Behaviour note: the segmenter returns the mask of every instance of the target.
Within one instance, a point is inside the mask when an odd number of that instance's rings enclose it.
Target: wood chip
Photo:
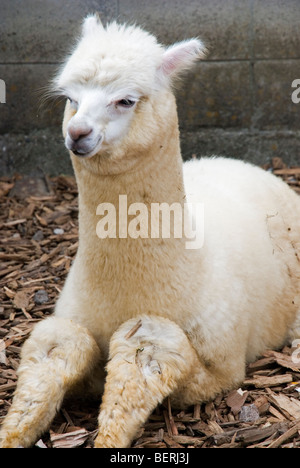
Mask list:
[[[289,383],[293,381],[293,378],[291,374],[281,374],[283,375],[270,376],[272,377],[264,376],[255,376],[251,379],[247,379],[244,381],[244,385],[249,386],[254,386],[257,388],[266,388],[271,387],[278,386],[282,384]]]
[[[270,390],[268,392],[269,397],[269,401],[271,401],[280,411],[284,411],[284,415],[288,414],[288,417],[292,417],[294,419],[300,419],[300,401],[292,397],[289,397],[281,393],[280,394],[276,394]]]
[[[29,304],[29,298],[28,294],[24,291],[20,291],[15,294],[13,301],[15,307],[22,310],[27,308]]]
[[[19,224],[25,223],[27,221],[26,218],[21,218],[23,219],[20,219],[8,221],[2,224],[2,227],[11,227],[15,226]]]
[[[272,358],[281,366],[292,370],[296,372],[300,372],[300,363],[294,362],[291,355],[289,355],[282,353],[274,351],[268,350],[265,354],[266,356],[266,354]]]
[[[277,448],[296,434],[297,434],[300,429],[300,421],[297,421],[292,427],[285,432],[273,442],[267,447],[269,448]]]
[[[63,434],[57,434],[51,433],[51,440],[53,448],[76,448],[82,446],[90,436],[90,433],[84,429],[79,429],[77,430],[72,432],[68,432]]]

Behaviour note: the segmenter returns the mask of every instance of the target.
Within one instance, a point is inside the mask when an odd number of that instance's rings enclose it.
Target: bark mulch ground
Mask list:
[[[35,324],[53,311],[55,303],[76,252],[78,243],[77,217],[78,213],[76,184],[74,178],[65,176],[32,178],[16,176],[12,178],[0,177],[0,408],[0,424],[9,407],[16,384],[16,371],[19,363],[20,349]],[[260,359],[248,366],[246,378],[239,389],[219,395],[214,401],[193,406],[187,410],[178,410],[171,407],[169,400],[156,409],[133,442],[132,447],[173,448],[237,447],[287,448],[300,447],[300,349],[286,347],[279,351],[267,350]],[[42,448],[75,447],[90,448],[96,433],[99,401],[66,401],[51,426],[50,431],[35,445]],[[279,159],[274,159],[271,167],[267,168],[286,180],[300,194],[300,168],[287,168]]]

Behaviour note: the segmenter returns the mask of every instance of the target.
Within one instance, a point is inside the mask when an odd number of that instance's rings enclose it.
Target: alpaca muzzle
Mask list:
[[[92,129],[90,131],[84,134],[78,134],[77,139],[73,134],[73,139],[69,131],[65,140],[65,145],[71,152],[77,156],[83,157],[92,156],[95,154],[95,151],[102,142],[102,135],[98,136],[98,138],[95,138],[92,133]]]

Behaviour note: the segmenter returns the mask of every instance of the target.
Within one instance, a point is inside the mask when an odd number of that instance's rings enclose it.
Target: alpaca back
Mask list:
[[[204,243],[202,251],[202,269],[204,276],[205,291],[202,295],[201,320],[211,324],[209,328],[213,342],[216,336],[233,332],[238,326],[240,338],[247,343],[249,361],[268,347],[276,347],[281,345],[300,308],[300,224],[300,198],[282,180],[259,168],[243,162],[221,158],[204,159],[184,163],[184,181],[188,200],[204,202]]]

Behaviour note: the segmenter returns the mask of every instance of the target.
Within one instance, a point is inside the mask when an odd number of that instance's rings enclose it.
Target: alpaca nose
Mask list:
[[[81,139],[89,135],[92,131],[93,130],[89,127],[70,127],[68,130],[69,135],[71,139],[75,142],[77,142]]]

